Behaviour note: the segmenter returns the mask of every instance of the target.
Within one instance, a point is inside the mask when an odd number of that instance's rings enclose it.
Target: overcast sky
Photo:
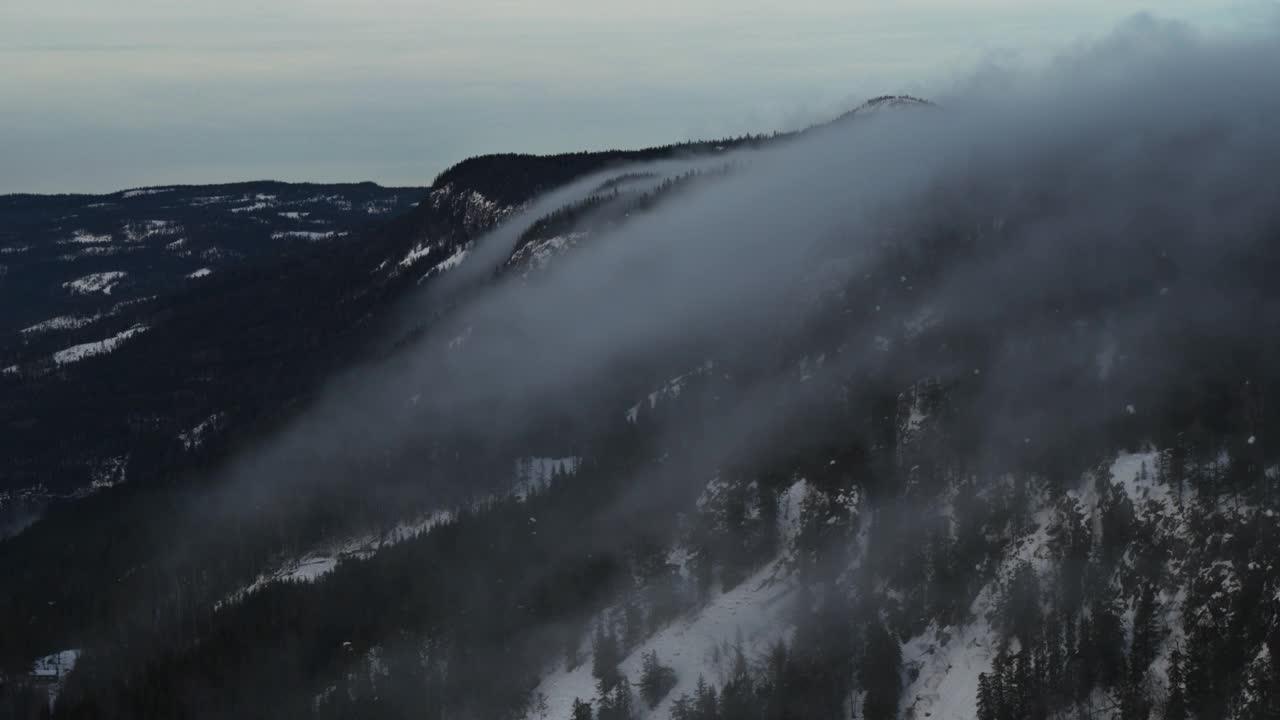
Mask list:
[[[1147,8],[1204,32],[1243,32],[1280,18],[1276,0],[981,0],[970,2],[939,0],[653,0],[479,0],[111,0],[0,0],[0,192],[100,192],[145,185],[263,179],[429,184],[436,173],[468,155],[502,151],[547,152],[634,146],[795,127],[836,114],[871,95],[905,92],[927,95],[943,91],[984,63],[1034,62]]]

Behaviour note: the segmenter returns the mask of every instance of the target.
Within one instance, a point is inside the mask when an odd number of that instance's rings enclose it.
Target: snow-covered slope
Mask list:
[[[750,660],[761,660],[775,643],[788,637],[791,630],[790,617],[798,586],[781,558],[770,563],[729,591],[718,594],[699,610],[676,620],[634,649],[618,665],[629,684],[639,684],[644,655],[657,653],[658,660],[675,671],[676,684],[654,709],[637,704],[638,716],[644,718],[669,718],[672,704],[679,696],[693,693],[700,678],[721,683],[727,678],[739,650]],[[568,717],[575,699],[591,701],[597,696],[590,652],[585,659],[574,668],[560,667],[550,672],[534,692],[534,697],[545,697],[550,717]],[[529,720],[541,720],[534,710],[525,716]]]

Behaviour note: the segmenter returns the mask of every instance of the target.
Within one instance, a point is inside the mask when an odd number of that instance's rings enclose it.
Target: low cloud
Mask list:
[[[949,247],[951,260],[938,277],[901,277],[915,292],[854,307],[839,340],[847,349],[828,372],[850,372],[877,361],[876,329],[901,328],[927,307],[953,332],[981,332],[994,343],[981,354],[984,377],[977,403],[990,409],[989,443],[1083,431],[1120,407],[1101,407],[1078,387],[1098,379],[1098,356],[1110,346],[1131,363],[1109,381],[1116,403],[1153,401],[1196,362],[1170,341],[1241,342],[1276,333],[1277,308],[1255,266],[1278,236],[1275,198],[1280,196],[1280,99],[1271,76],[1280,59],[1275,36],[1229,41],[1199,35],[1187,27],[1142,16],[1040,68],[985,68],[932,110],[904,109],[831,125],[766,148],[719,158],[733,169],[587,240],[524,281],[508,275],[471,296],[404,353],[336,380],[317,404],[283,432],[228,467],[224,497],[231,503],[269,503],[310,488],[366,480],[368,468],[424,452],[434,436],[520,434],[552,414],[609,400],[643,369],[695,367],[705,359],[767,347],[800,334],[824,291],[845,292],[862,278],[885,275],[902,252],[938,242],[973,245],[971,256]],[[786,415],[786,386],[766,379],[723,415],[722,434],[706,443],[709,466],[741,447],[743,437],[766,437]],[[519,233],[542,211],[581,196],[600,179],[594,177],[552,194],[487,236],[446,286],[485,279]],[[903,380],[958,371],[917,348],[898,370]],[[477,478],[446,477],[427,471],[407,482],[461,489]],[[1059,312],[1073,322],[1037,324]]]

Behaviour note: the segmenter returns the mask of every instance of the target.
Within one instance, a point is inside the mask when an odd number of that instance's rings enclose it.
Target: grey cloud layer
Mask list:
[[[334,383],[322,401],[291,428],[230,468],[234,486],[268,494],[281,485],[263,481],[307,468],[306,480],[286,485],[305,490],[307,482],[340,481],[341,469],[399,452],[440,429],[519,430],[550,400],[590,397],[635,359],[763,343],[804,321],[813,284],[825,272],[839,280],[878,268],[883,233],[919,234],[946,222],[1002,227],[999,251],[958,267],[919,298],[960,328],[1005,323],[1018,308],[1065,301],[1080,291],[1114,300],[1103,321],[1107,336],[1129,349],[1159,353],[1142,345],[1179,327],[1191,333],[1245,338],[1274,324],[1274,302],[1249,285],[1231,286],[1232,273],[1275,236],[1280,137],[1275,125],[1280,99],[1270,68],[1280,67],[1280,47],[1273,36],[1233,44],[1205,40],[1180,27],[1139,17],[1105,39],[1035,72],[984,73],[955,96],[939,98],[943,111],[889,113],[819,131],[769,149],[734,154],[734,172],[702,185],[559,258],[527,283],[505,280],[471,300],[444,326],[392,361],[362,369]],[[1091,410],[1072,406],[1073,394],[1044,389],[1063,373],[1080,372],[1099,350],[1089,342],[1055,338],[1064,354],[1027,361],[1013,346],[996,358],[990,394],[993,433],[1016,432],[1049,416],[1091,418]],[[1163,295],[1130,294],[1158,263],[1175,266],[1179,282]],[[483,239],[472,262],[500,257],[523,224],[512,224]],[[1030,391],[1040,393],[1039,418],[998,416],[1003,402]],[[594,179],[557,193],[547,207],[581,193]],[[458,349],[446,350],[446,341],[469,327],[475,330]],[[775,407],[779,388],[761,387],[758,394]],[[843,361],[849,368],[866,359],[857,349]],[[708,446],[722,452],[735,443],[728,436]],[[846,339],[859,349],[871,341],[855,334]],[[1175,373],[1177,363],[1151,371]],[[924,360],[918,372],[938,372]]]

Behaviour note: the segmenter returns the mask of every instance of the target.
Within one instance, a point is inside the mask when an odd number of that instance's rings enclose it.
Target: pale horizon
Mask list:
[[[328,0],[279,0],[269,3],[137,0],[89,6],[74,0],[10,0],[0,11],[0,52],[7,70],[0,78],[0,148],[0,193],[103,193],[132,187],[248,181],[373,182],[390,186],[426,186],[442,170],[467,156],[499,152],[546,153],[625,148],[793,129],[832,117],[875,95],[904,93],[933,97],[985,63],[1032,63],[1107,31],[1128,16],[1147,10],[1200,31],[1241,31],[1278,17],[1274,2],[1043,2],[1031,4],[992,0],[961,6],[934,0],[892,4],[804,0],[781,12],[762,2],[652,2],[623,9],[565,0],[531,6],[507,1],[477,8],[448,3],[375,0],[353,7]]]

